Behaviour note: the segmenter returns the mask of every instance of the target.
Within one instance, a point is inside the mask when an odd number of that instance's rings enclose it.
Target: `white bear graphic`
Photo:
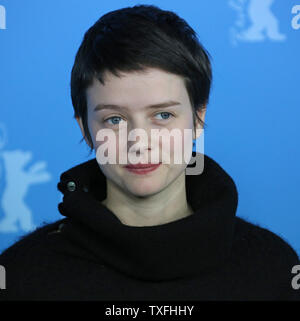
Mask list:
[[[30,185],[49,181],[51,177],[49,173],[44,170],[46,166],[46,162],[37,162],[27,169],[24,168],[30,161],[32,158],[32,153],[28,151],[15,150],[13,151],[2,151],[0,154],[4,164],[4,170],[2,169],[0,173],[2,184],[5,180],[5,187],[1,199],[1,206],[4,213],[4,217],[0,222],[0,232],[17,232],[19,229],[16,223],[19,223],[22,230],[27,232],[34,229],[36,227],[33,223],[32,218],[32,212],[25,202],[25,198]],[[4,146],[3,135],[0,144],[0,148]]]
[[[277,18],[274,15],[271,10],[271,6],[275,0],[250,0],[246,9],[246,0],[239,0],[235,1],[231,0],[229,3],[232,8],[238,12],[238,19],[236,22],[236,27],[244,27],[245,23],[245,18],[247,15],[251,23],[251,24],[247,29],[238,31],[233,29],[232,31],[236,40],[241,40],[253,42],[262,41],[268,38],[273,41],[282,41],[286,39],[286,36],[279,31],[279,27]]]

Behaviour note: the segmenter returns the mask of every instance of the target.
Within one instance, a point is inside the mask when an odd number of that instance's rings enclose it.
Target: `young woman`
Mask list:
[[[236,216],[238,195],[234,181],[216,161],[200,152],[196,153],[200,172],[194,170],[188,175],[189,162],[175,162],[175,156],[188,154],[188,160],[192,159],[192,148],[184,149],[200,136],[203,129],[212,78],[209,56],[198,40],[192,28],[176,14],[153,6],[139,5],[110,12],[101,17],[86,33],[77,53],[71,76],[71,94],[76,118],[86,142],[97,157],[62,172],[57,188],[63,193],[63,200],[58,207],[64,218],[54,223],[41,227],[6,250],[0,256],[0,262],[7,270],[6,290],[0,294],[7,300],[179,300],[298,300],[300,295],[292,286],[292,268],[300,263],[297,255],[290,245],[273,233]],[[161,140],[150,136],[155,129],[164,132],[165,139],[174,129],[183,135],[186,129],[192,131],[192,136],[171,137],[170,149],[166,149]],[[138,128],[143,134],[135,141],[124,135],[127,131],[136,134]],[[128,156],[126,163],[118,161],[123,155]],[[102,140],[101,135],[108,132],[113,134]],[[155,161],[151,158],[156,152],[160,156]],[[134,157],[139,157],[139,162],[133,162]],[[162,157],[170,155],[169,162]]]

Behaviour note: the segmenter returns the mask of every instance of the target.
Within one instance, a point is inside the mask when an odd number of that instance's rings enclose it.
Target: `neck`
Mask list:
[[[180,219],[193,214],[193,210],[187,201],[186,197],[185,172],[181,175],[162,191],[154,195],[146,197],[137,197],[133,195],[127,195],[122,190],[118,189],[114,183],[107,179],[107,198],[101,203],[104,205],[114,213],[123,224],[131,226],[149,226],[160,225]]]

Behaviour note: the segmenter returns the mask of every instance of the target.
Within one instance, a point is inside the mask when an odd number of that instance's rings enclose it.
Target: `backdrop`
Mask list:
[[[195,29],[201,42],[212,56],[213,74],[213,84],[206,116],[205,153],[217,161],[233,177],[239,192],[239,202],[237,215],[276,233],[287,241],[300,253],[299,186],[300,182],[299,119],[299,95],[300,71],[299,60],[300,38],[300,0],[241,0],[163,1],[53,0],[0,0],[0,213],[0,252],[36,227],[62,218],[57,208],[62,196],[56,187],[61,172],[96,155],[88,156],[88,148],[84,143],[80,144],[81,134],[73,115],[70,93],[70,74],[76,52],[83,38],[84,32],[101,16],[109,11],[137,4],[153,4],[165,9],[175,11]]]

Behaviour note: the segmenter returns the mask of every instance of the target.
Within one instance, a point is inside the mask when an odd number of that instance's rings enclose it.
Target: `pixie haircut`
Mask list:
[[[153,5],[138,5],[109,12],[96,21],[86,32],[76,55],[71,74],[71,97],[74,110],[74,116],[82,119],[85,137],[90,144],[91,148],[90,153],[94,148],[88,127],[86,89],[91,86],[95,77],[105,86],[104,76],[105,72],[110,72],[120,78],[119,72],[143,72],[147,67],[158,68],[166,72],[172,73],[182,77],[192,106],[194,125],[195,127],[197,118],[202,128],[206,126],[197,113],[205,109],[208,103],[212,77],[211,63],[209,59],[210,55],[201,44],[197,38],[196,32],[181,18],[173,12],[163,10]]]

